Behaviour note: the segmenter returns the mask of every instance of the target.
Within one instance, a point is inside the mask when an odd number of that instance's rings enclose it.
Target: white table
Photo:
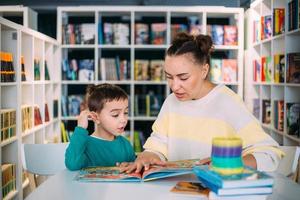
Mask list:
[[[172,194],[169,190],[180,180],[198,180],[192,175],[188,175],[146,182],[136,182],[132,183],[126,182],[121,183],[101,182],[93,183],[79,182],[73,179],[78,173],[65,170],[51,177],[43,183],[26,198],[26,200],[95,200],[133,200],[137,199],[144,200],[171,200],[184,199],[191,200],[196,199],[198,200],[202,198]],[[275,174],[275,182],[273,194],[268,197],[268,200],[300,200],[300,185],[297,184],[286,178],[283,175]]]

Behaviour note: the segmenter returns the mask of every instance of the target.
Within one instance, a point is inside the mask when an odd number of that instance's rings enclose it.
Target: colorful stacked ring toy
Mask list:
[[[213,139],[212,144],[212,152],[211,156],[212,162],[212,170],[223,175],[227,175],[238,174],[242,172],[243,170],[243,163],[241,154],[242,152],[242,141],[240,138],[234,137],[218,137]]]

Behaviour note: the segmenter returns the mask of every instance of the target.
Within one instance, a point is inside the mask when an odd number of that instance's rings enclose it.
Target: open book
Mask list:
[[[193,160],[185,160],[166,162],[165,166],[154,165],[150,166],[149,170],[138,173],[132,172],[134,173],[120,173],[119,167],[91,167],[81,169],[76,177],[76,180],[80,181],[101,182],[105,181],[116,182],[127,182],[125,181],[131,182],[148,181],[152,180],[181,175],[193,173],[193,166],[195,166],[199,160],[195,159]]]

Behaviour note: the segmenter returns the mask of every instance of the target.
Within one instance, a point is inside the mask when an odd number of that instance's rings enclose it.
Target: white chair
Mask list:
[[[47,176],[56,174],[58,172],[66,168],[65,163],[65,152],[67,147],[69,143],[53,143],[49,144],[22,144],[21,152],[22,162],[24,170],[34,174]]]
[[[298,146],[280,146],[280,148],[283,152],[284,150],[285,155],[281,160],[277,169],[276,172],[280,173],[288,177],[292,177],[290,178],[295,179],[297,178],[297,171],[300,153],[300,147]]]

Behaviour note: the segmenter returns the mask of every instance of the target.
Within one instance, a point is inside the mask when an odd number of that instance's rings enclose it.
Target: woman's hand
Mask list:
[[[134,171],[136,172],[134,173],[139,173],[144,167],[144,170],[148,170],[151,164],[152,165],[165,165],[165,162],[160,160],[159,155],[158,157],[155,153],[149,152],[142,152],[137,158],[134,163],[122,163],[119,165],[120,169],[120,172],[123,172],[130,173]]]
[[[88,125],[88,120],[89,114],[90,114],[88,110],[84,110],[84,112],[83,110],[77,118],[77,126],[81,127],[85,129],[87,129]]]

